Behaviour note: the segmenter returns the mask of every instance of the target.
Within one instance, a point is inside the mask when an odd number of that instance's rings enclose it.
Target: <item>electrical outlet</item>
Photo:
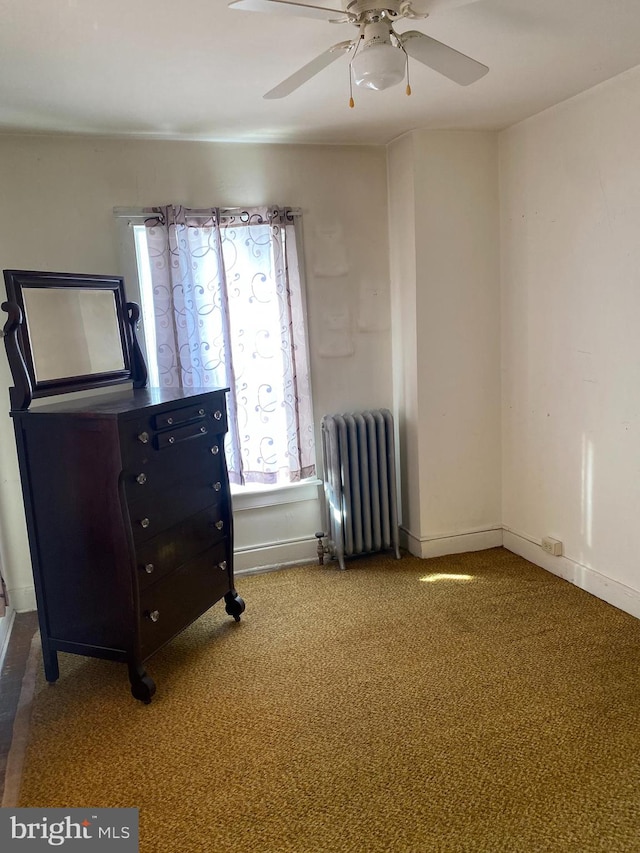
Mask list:
[[[550,537],[546,537],[542,539],[541,546],[543,550],[555,556],[561,556],[563,552],[563,546],[561,541]]]

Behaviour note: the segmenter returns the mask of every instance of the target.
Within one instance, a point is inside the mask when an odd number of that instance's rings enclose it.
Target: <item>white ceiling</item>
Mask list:
[[[0,131],[69,132],[210,140],[327,143],[384,143],[414,128],[500,129],[640,64],[640,0],[478,0],[470,5],[436,11],[426,20],[399,22],[397,31],[418,29],[491,67],[489,74],[467,88],[459,86],[418,63],[411,62],[412,97],[405,96],[403,84],[381,92],[355,89],[356,108],[348,109],[348,60],[343,57],[284,100],[263,100],[264,93],[333,44],[356,36],[353,25],[230,10],[223,0],[0,0]],[[314,0],[315,4],[341,8],[345,0]]]

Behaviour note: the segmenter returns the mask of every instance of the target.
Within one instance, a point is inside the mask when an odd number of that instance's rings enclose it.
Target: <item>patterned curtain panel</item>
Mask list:
[[[277,484],[294,482],[315,475],[314,441],[307,347],[294,221],[286,209],[250,209],[222,222],[216,209],[205,212],[171,206],[148,211],[146,232],[153,290],[160,385],[176,387],[229,387],[230,426],[226,448],[231,482],[238,484],[254,483]]]

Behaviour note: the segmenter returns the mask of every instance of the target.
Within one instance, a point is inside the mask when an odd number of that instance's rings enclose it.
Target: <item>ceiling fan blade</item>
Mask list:
[[[290,94],[341,56],[344,51],[350,50],[353,46],[354,42],[350,41],[344,41],[333,46],[308,63],[263,96],[266,99],[278,99],[283,98]]]
[[[489,71],[488,67],[444,44],[418,31],[410,31],[399,36],[403,46],[408,55],[457,83],[464,86],[471,84],[481,78]]]
[[[279,15],[308,17],[325,20],[346,19],[345,12],[339,9],[330,9],[323,7],[294,2],[290,0],[233,0],[227,5],[232,9],[255,12],[264,12]]]

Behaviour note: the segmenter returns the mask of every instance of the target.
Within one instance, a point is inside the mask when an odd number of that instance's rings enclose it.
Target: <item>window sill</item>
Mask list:
[[[231,486],[231,493],[233,512],[317,499],[319,495],[319,487],[323,485],[321,480],[315,478],[306,481],[288,485],[271,487]]]

